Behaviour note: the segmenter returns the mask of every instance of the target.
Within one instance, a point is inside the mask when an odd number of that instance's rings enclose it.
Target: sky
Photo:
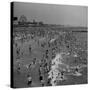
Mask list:
[[[25,15],[26,16],[28,21],[32,21],[34,19],[37,21],[42,21],[46,24],[54,24],[63,25],[78,26],[85,26],[85,28],[88,24],[88,7],[86,6],[81,6],[65,5],[59,5],[45,4],[29,3],[15,2],[14,5],[14,16],[19,17],[22,15]]]

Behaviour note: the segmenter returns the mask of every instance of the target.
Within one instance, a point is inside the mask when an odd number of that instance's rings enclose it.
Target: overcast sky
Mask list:
[[[79,26],[87,26],[88,18],[88,8],[85,6],[79,6],[63,5],[59,5],[43,4],[27,3],[15,2],[14,5],[14,16],[20,17],[21,15],[25,15],[27,17],[28,21],[35,19],[37,21],[43,21],[44,23],[51,24],[59,24],[64,25]]]

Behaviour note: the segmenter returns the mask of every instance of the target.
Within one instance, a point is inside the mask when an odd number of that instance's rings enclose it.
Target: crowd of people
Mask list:
[[[46,31],[42,36],[42,32],[41,34],[40,32],[38,36],[34,31],[34,34],[30,34],[29,32],[29,34],[21,35],[21,38],[20,38],[16,40],[15,38],[17,37],[14,37],[14,44],[16,49],[16,60],[20,59],[24,54],[24,51],[23,53],[20,47],[20,45],[18,45],[18,41],[22,43],[23,45],[26,41],[27,42],[34,40],[34,42],[38,45],[34,47],[39,47],[45,52],[43,53],[42,51],[42,56],[38,56],[41,57],[43,57],[39,60],[35,57],[34,56],[32,61],[29,62],[31,63],[26,65],[27,71],[28,71],[38,64],[39,65],[38,72],[38,76],[39,76],[38,78],[41,86],[46,86],[55,85],[57,84],[56,77],[60,77],[59,78],[58,80],[65,80],[64,73],[65,71],[63,70],[61,71],[57,71],[57,68],[58,64],[56,64],[57,62],[57,58],[53,64],[52,61],[57,57],[57,53],[65,52],[65,51],[69,53],[70,56],[72,52],[71,51],[75,41],[77,40],[71,36],[70,35],[71,32],[69,33],[62,32],[55,35],[54,33],[57,31],[54,32],[48,32]],[[28,72],[26,77],[27,79],[27,83],[25,83],[29,86],[33,86],[33,79],[31,73],[33,72]],[[30,43],[28,46],[29,55],[30,54],[34,53],[33,52],[33,48],[31,47],[35,46]],[[20,72],[22,75],[20,68],[21,70],[20,64],[19,62],[17,69],[17,72],[20,76]],[[79,71],[77,67],[75,70],[77,72]],[[59,64],[60,64],[60,58],[59,60]],[[42,38],[42,42],[41,40]],[[60,68],[59,66],[58,68]],[[46,39],[43,39],[44,38]],[[39,51],[38,52],[39,54]]]

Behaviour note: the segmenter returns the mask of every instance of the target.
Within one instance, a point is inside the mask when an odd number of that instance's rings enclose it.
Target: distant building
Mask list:
[[[18,25],[18,17],[13,17],[13,23],[14,25]]]

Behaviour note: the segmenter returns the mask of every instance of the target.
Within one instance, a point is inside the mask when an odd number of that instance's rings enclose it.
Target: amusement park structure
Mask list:
[[[32,22],[27,20],[26,16],[23,15],[22,14],[18,20],[18,17],[14,17],[13,20],[14,27],[15,26],[41,26],[45,24],[41,21],[39,22],[34,21],[36,20],[34,18]]]

